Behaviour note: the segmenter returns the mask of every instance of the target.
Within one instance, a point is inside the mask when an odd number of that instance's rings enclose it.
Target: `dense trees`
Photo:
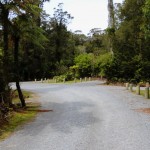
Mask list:
[[[44,78],[50,78],[55,76],[62,75],[70,79],[88,76],[105,76],[110,81],[134,81],[132,82],[146,81],[150,81],[150,49],[149,45],[150,41],[150,10],[150,0],[126,0],[121,4],[114,4],[114,25],[104,30],[97,28],[92,29],[87,36],[82,33],[82,31],[78,30],[73,33],[67,29],[67,25],[72,21],[73,17],[67,12],[63,10],[63,4],[59,4],[57,8],[54,9],[54,15],[52,16],[47,15],[42,9],[43,1],[39,0],[34,1],[30,0],[16,1],[18,0],[0,1],[0,68],[0,94],[10,92],[9,83],[11,81],[15,81],[20,95],[20,99],[22,99],[22,106],[26,106],[25,105],[19,86],[19,81],[24,80],[30,80]],[[0,96],[0,101],[2,102],[2,96]],[[9,105],[10,101],[5,100]],[[4,97],[7,99],[8,95]]]
[[[0,14],[1,18],[0,22],[1,28],[1,36],[3,39],[1,42],[1,49],[2,53],[1,58],[2,56],[1,63],[1,83],[2,81],[1,88],[1,93],[0,101],[4,100],[4,102],[10,106],[12,105],[11,102],[9,92],[10,92],[9,83],[11,81],[15,81],[19,96],[19,97],[21,101],[22,107],[25,107],[25,103],[20,87],[19,83],[20,79],[20,69],[19,55],[22,39],[25,39],[30,32],[34,30],[36,30],[35,20],[36,16],[39,17],[40,9],[38,6],[39,2],[38,0],[33,2],[24,0],[25,1],[18,1],[14,0],[10,1],[4,0],[5,1],[0,1]]]
[[[62,3],[58,5],[58,9],[55,9],[53,17],[50,18],[50,20],[48,24],[49,28],[46,28],[45,30],[47,34],[47,36],[49,40],[48,45],[50,47],[46,47],[48,53],[47,54],[48,57],[47,60],[48,63],[51,62],[53,66],[52,67],[49,71],[51,70],[55,71],[56,75],[60,71],[61,74],[61,69],[65,68],[65,66],[69,66],[72,64],[74,49],[71,37],[71,33],[68,31],[67,30],[67,25],[72,19],[71,15],[68,12],[64,11],[63,10],[62,5],[63,5]],[[57,69],[58,65],[60,70]]]
[[[150,59],[150,49],[148,45],[149,41],[149,38],[145,38],[147,37],[146,31],[147,33],[149,31],[141,29],[144,25],[145,29],[149,26],[149,22],[146,21],[144,10],[147,6],[148,5],[145,6],[146,1],[128,0],[126,0],[118,10],[117,14],[118,14],[117,18],[119,26],[116,29],[114,33],[115,35],[113,38],[114,59],[112,65],[114,65],[117,70],[113,70],[116,71],[112,74],[110,73],[109,77],[113,79],[113,74],[114,74],[117,75],[117,78],[128,80],[132,80],[133,81],[138,82],[142,80],[149,80],[150,73],[148,68],[150,67],[149,61]],[[110,67],[112,69],[113,67],[114,66]]]

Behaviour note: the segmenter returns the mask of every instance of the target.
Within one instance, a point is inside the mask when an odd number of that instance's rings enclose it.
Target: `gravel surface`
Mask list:
[[[39,113],[34,121],[27,124],[20,128],[10,137],[4,141],[0,142],[0,150],[150,150],[150,114],[143,113],[137,111],[137,109],[146,108],[150,108],[150,101],[146,100],[141,96],[134,95],[128,91],[123,87],[109,86],[100,85],[101,81],[93,81],[91,82],[71,84],[61,84],[27,83],[22,83],[22,88],[28,90],[36,92],[39,96],[38,100],[40,101],[42,105],[41,110],[54,110],[49,112]]]

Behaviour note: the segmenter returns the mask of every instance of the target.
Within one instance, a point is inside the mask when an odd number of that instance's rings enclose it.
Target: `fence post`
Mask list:
[[[130,90],[132,93],[133,89],[133,84],[130,84]]]
[[[87,81],[87,77],[85,77],[85,83]]]
[[[91,81],[91,77],[89,77],[89,81]]]
[[[55,79],[55,83],[57,83],[57,79]]]
[[[130,89],[129,88],[129,83],[126,83],[126,90]]]
[[[150,84],[149,86],[149,82],[147,82],[146,84],[146,88],[147,86],[149,89]]]
[[[148,99],[149,99],[149,87],[146,87],[145,90],[145,98]]]
[[[137,85],[136,90],[136,94],[139,95],[140,95],[140,85]]]
[[[80,78],[80,82],[82,82],[82,78]]]

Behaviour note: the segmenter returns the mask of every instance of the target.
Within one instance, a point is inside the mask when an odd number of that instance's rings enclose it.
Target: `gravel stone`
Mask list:
[[[49,112],[39,113],[34,121],[27,124],[20,128],[13,134],[8,138],[0,143],[0,149],[3,150],[150,150],[150,114],[148,114],[136,111],[136,109],[145,108],[150,108],[150,101],[141,96],[136,95],[124,89],[126,87],[110,86],[101,85],[101,81],[93,81],[91,82],[86,82],[70,84],[54,84],[27,82],[21,84],[22,88],[26,90],[30,90],[36,93],[38,93],[39,97],[38,99],[41,103],[41,109],[50,110],[54,110]],[[14,87],[13,83],[11,87]]]

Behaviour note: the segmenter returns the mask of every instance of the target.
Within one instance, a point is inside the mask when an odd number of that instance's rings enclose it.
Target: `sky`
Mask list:
[[[58,4],[60,3],[64,3],[63,10],[68,12],[74,18],[70,24],[68,25],[68,29],[72,31],[73,32],[77,30],[81,30],[83,32],[81,33],[88,34],[91,29],[96,28],[106,29],[108,25],[108,12],[107,8],[108,0],[50,0],[50,2],[45,2],[44,6],[44,10],[46,10],[46,12],[52,16],[54,11],[53,8],[57,8]],[[121,3],[124,1],[122,0],[114,0],[114,3]]]

